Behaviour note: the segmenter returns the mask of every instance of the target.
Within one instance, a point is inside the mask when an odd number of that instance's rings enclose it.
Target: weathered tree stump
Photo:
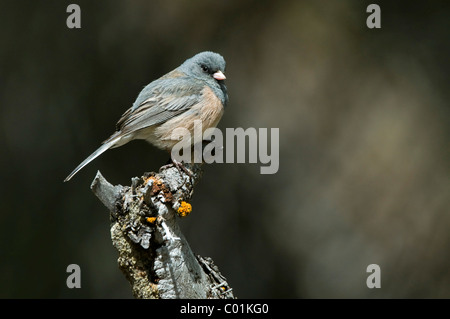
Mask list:
[[[208,298],[221,299],[234,298],[232,290],[213,262],[211,258],[203,258],[193,253],[178,224],[178,216],[185,216],[190,213],[191,207],[188,203],[192,196],[194,187],[202,175],[201,165],[193,164],[184,166],[192,172],[192,177],[177,167],[163,167],[160,173],[148,173],[140,178],[136,177],[132,179],[131,186],[112,185],[98,172],[91,185],[93,192],[110,211],[112,243],[119,253],[118,262],[120,268],[132,287],[133,295],[137,298],[167,299],[176,298]]]

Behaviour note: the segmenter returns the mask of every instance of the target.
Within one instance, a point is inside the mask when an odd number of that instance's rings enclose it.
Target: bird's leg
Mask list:
[[[180,162],[175,159],[172,157],[168,160],[168,164],[165,165],[161,167],[159,171],[161,172],[161,171],[174,166],[176,167],[180,175],[183,176],[182,171],[180,170],[182,170],[191,178],[193,177],[193,173],[187,168],[184,166],[183,162]]]
[[[184,162],[180,162],[173,158],[172,159],[173,164],[177,167],[177,168],[181,176],[181,169],[191,178],[193,177],[193,173],[187,168],[185,166],[183,163]]]

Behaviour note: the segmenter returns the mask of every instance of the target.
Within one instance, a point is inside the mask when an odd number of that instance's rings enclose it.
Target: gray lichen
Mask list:
[[[119,253],[118,261],[119,267],[132,286],[133,295],[137,298],[169,299],[174,298],[234,298],[232,290],[210,258],[204,258],[194,255],[186,239],[179,228],[177,218],[177,212],[182,202],[188,202],[192,197],[194,185],[200,178],[202,173],[200,165],[185,166],[192,171],[192,177],[175,167],[166,168],[157,174],[153,173],[147,174],[139,178],[133,178],[130,187],[119,186],[113,186],[98,172],[91,186],[94,193],[110,211],[112,243]]]

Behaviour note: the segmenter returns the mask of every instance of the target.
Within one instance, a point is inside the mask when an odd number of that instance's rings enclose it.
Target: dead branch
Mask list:
[[[186,239],[179,229],[177,217],[189,214],[191,207],[188,203],[192,196],[194,187],[201,177],[202,173],[201,166],[197,164],[191,165],[184,165],[193,172],[192,177],[176,167],[165,168],[159,173],[148,173],[139,178],[133,178],[130,186],[112,185],[98,172],[90,188],[110,212],[111,224],[111,236],[112,242],[119,254],[118,261],[119,267],[132,286],[133,295],[137,298],[167,299],[176,298],[234,298],[232,290],[211,259],[194,255]]]

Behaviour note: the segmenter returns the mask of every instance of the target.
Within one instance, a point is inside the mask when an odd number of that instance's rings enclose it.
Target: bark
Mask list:
[[[136,177],[132,179],[131,186],[112,185],[98,172],[90,188],[110,212],[111,226],[111,237],[113,245],[117,250],[119,255],[118,260],[119,267],[131,285],[133,294],[137,298],[167,299],[176,298],[218,298],[223,299],[234,298],[232,290],[213,262],[211,258],[198,256],[193,253],[185,237],[181,232],[178,224],[179,216],[184,216],[190,213],[190,207],[188,203],[192,196],[195,184],[200,180],[202,174],[201,165],[195,164],[191,166],[186,163],[185,167],[193,173],[190,177],[185,171],[174,166],[161,168],[160,173],[146,173],[141,178]]]

